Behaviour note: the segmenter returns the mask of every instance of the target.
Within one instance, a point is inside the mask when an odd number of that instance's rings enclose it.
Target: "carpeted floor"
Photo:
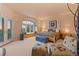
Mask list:
[[[13,42],[3,47],[6,49],[6,56],[31,56],[32,50],[32,48],[36,43],[35,37],[31,37],[33,38],[29,38],[22,40],[24,41],[19,41]]]

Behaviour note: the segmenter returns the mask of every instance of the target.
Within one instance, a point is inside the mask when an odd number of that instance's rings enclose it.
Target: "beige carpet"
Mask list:
[[[13,42],[3,47],[6,48],[6,56],[31,56],[32,51],[32,47],[36,44],[35,37],[31,37],[33,38],[28,38],[22,41],[19,41]]]

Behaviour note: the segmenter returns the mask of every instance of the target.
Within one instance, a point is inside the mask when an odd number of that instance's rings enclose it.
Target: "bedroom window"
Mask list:
[[[22,26],[22,31],[27,34],[31,34],[35,32],[35,24],[33,22],[29,21],[23,21]]]
[[[1,16],[0,18],[0,42],[3,42],[4,40],[4,20]]]
[[[9,19],[7,24],[8,28],[8,39],[11,39],[12,37],[12,20]]]

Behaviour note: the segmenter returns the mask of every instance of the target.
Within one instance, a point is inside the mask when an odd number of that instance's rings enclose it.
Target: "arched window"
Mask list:
[[[35,26],[35,24],[33,22],[29,21],[23,21],[22,24],[22,31],[27,34],[31,34],[35,32],[36,31]]]

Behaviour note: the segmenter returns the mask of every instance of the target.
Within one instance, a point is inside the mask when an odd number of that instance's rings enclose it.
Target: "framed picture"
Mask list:
[[[57,27],[57,20],[52,20],[54,21],[49,21],[49,29],[56,29]]]

